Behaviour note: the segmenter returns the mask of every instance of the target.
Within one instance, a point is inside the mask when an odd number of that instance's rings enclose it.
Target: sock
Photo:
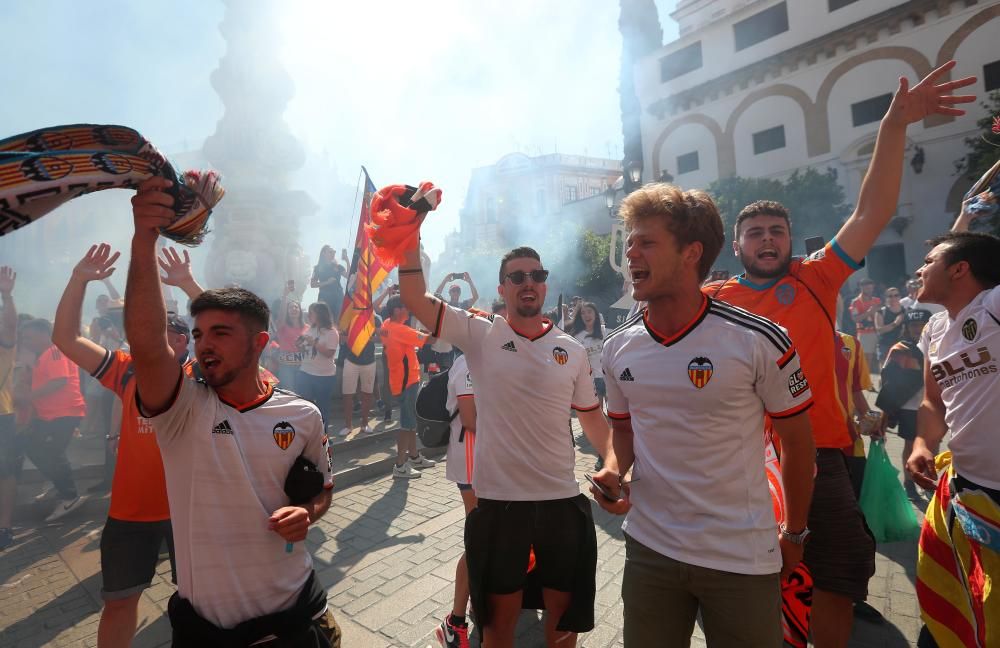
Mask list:
[[[465,616],[458,616],[453,613],[449,614],[449,621],[452,625],[457,626],[463,626],[467,625]]]

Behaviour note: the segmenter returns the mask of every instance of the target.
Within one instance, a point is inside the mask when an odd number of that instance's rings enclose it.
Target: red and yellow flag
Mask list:
[[[354,252],[352,259],[339,325],[341,330],[347,337],[347,344],[354,354],[360,354],[371,338],[375,330],[375,322],[372,296],[392,269],[379,261],[374,252],[372,243],[366,231],[365,225],[370,222],[370,204],[376,188],[364,169],[365,185]]]

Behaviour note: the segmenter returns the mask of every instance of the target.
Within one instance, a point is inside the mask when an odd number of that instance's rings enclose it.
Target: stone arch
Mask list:
[[[787,84],[782,83],[755,90],[744,97],[730,115],[726,125],[725,133],[726,141],[733,143],[735,135],[734,130],[739,117],[753,104],[767,97],[778,96],[786,97],[794,101],[801,107],[805,121],[807,153],[809,157],[814,157],[830,150],[830,139],[828,126],[824,120],[817,121],[815,106],[807,93],[800,88]]]
[[[953,219],[960,213],[964,196],[971,186],[974,181],[970,181],[964,173],[958,175],[948,192],[945,202],[945,209]]]
[[[927,58],[919,51],[910,47],[894,46],[887,46],[874,48],[855,55],[843,61],[832,69],[823,81],[817,94],[815,102],[816,121],[823,124],[823,128],[826,132],[826,143],[820,153],[826,153],[830,152],[829,131],[829,97],[836,82],[849,71],[865,63],[877,60],[892,59],[903,61],[911,66],[920,80],[932,70],[931,65]],[[933,125],[926,119],[923,124],[927,127]]]
[[[964,42],[966,38],[983,25],[1000,16],[1000,4],[995,4],[976,13],[958,27],[944,42],[938,52],[935,65],[939,66],[954,58],[958,48]],[[931,126],[941,125],[954,121],[954,117],[945,115],[935,115],[928,120]],[[951,79],[951,72],[941,77],[940,81],[946,81]]]
[[[661,172],[660,163],[660,156],[661,150],[666,140],[674,131],[683,126],[693,124],[704,126],[712,135],[715,141],[718,164],[718,177],[727,177],[735,174],[736,165],[735,160],[735,153],[730,140],[726,140],[722,130],[718,123],[712,118],[700,113],[693,113],[675,120],[666,126],[655,141],[651,149],[652,165],[653,173],[652,178],[658,178]]]

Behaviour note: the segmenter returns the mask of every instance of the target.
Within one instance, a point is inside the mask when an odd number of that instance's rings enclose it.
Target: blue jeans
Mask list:
[[[297,378],[298,392],[302,397],[314,403],[319,409],[324,422],[324,426],[332,422],[330,418],[333,398],[336,385],[336,376],[315,376],[299,370]]]

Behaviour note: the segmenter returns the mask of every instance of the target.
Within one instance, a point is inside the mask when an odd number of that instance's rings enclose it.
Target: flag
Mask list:
[[[379,261],[374,252],[372,243],[367,233],[365,225],[370,223],[370,204],[376,188],[368,176],[367,170],[363,168],[365,179],[365,185],[355,246],[348,278],[339,324],[341,331],[345,333],[347,345],[355,355],[359,355],[370,340],[375,330],[373,295],[392,269]]]

